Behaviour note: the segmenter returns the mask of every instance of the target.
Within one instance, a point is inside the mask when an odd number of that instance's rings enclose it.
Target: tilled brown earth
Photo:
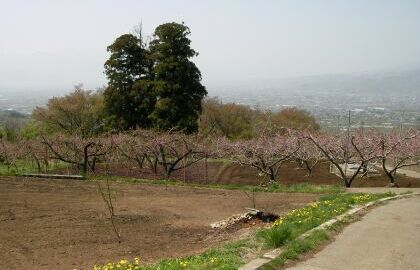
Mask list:
[[[164,186],[113,183],[111,187],[115,201],[116,225],[122,236],[122,243],[118,243],[112,229],[104,203],[98,191],[97,184],[93,182],[69,180],[51,180],[8,177],[0,177],[0,269],[91,269],[94,264],[102,264],[107,262],[138,257],[147,262],[169,257],[175,257],[194,254],[243,234],[249,229],[240,227],[235,231],[229,230],[223,231],[210,228],[210,223],[225,219],[231,215],[244,212],[246,207],[251,207],[252,203],[247,195],[241,191],[190,188],[169,186],[167,191]],[[303,194],[279,194],[263,193],[256,196],[257,208],[278,214],[282,214],[317,199],[317,195]]]

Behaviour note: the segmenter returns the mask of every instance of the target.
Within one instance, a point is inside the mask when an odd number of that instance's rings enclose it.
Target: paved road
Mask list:
[[[384,205],[373,209],[359,221],[349,225],[341,234],[337,236],[336,240],[314,256],[314,257],[308,260],[288,269],[293,270],[392,270],[400,269],[403,270],[420,270],[420,196],[413,197],[392,201]]]

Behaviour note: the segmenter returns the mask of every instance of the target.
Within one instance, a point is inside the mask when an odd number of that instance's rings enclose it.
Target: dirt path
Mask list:
[[[163,258],[183,256],[197,253],[210,247],[235,238],[249,230],[246,226],[224,231],[210,229],[210,223],[222,220],[234,214],[243,213],[245,207],[252,207],[250,199],[241,191],[190,188],[169,186],[167,191],[164,186],[114,183],[112,189],[115,195],[116,223],[122,235],[122,243],[118,244],[112,231],[104,204],[97,190],[96,183],[84,181],[29,179],[10,177],[0,177],[0,268],[9,270],[18,269],[92,269],[93,264],[103,264],[109,261],[139,257],[144,261],[149,262]],[[319,196],[304,194],[259,194],[256,199],[258,208],[281,214],[315,200]]]
[[[358,269],[381,270],[391,270],[398,269],[411,270],[420,269],[420,196],[415,196],[410,198],[393,201],[374,209],[361,219],[361,221],[352,224],[345,228],[341,234],[337,236],[336,240],[312,258],[295,266],[287,269],[294,270],[354,270]]]

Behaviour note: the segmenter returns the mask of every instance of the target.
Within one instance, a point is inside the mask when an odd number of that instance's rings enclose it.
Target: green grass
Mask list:
[[[270,228],[264,229],[257,234],[259,238],[261,238],[267,247],[276,248],[281,246],[285,243],[292,240],[299,235],[347,211],[355,205],[359,205],[385,197],[393,195],[392,193],[371,194],[356,193],[352,194],[330,194],[322,196],[319,201],[300,209],[293,210],[286,215],[276,220]],[[286,235],[288,238],[284,239]]]
[[[291,239],[295,238],[296,236],[297,231],[295,229],[292,225],[287,223],[283,226],[279,226],[275,229],[268,229],[259,231],[257,235],[260,238],[264,241],[266,246],[275,248],[284,244]]]
[[[151,265],[142,265],[140,261],[135,260],[130,262],[123,260],[116,263],[112,263],[102,266],[95,266],[94,270],[171,270],[187,269],[192,270],[210,270],[214,269],[227,270],[234,270],[244,264],[242,260],[242,255],[255,248],[255,245],[249,240],[241,240],[233,243],[229,243],[218,249],[211,249],[199,255],[176,259],[167,259]]]
[[[13,176],[21,174],[32,173],[38,173],[38,168],[35,163],[28,162],[20,160],[19,160],[12,166],[8,166],[2,163],[0,163],[0,175],[3,176]],[[66,168],[69,166],[68,165],[62,162],[50,162],[48,169],[48,171],[54,170],[57,169]],[[42,167],[42,173],[45,173],[45,167],[46,166]]]
[[[296,239],[289,242],[285,245],[284,250],[281,255],[276,258],[275,259],[259,268],[259,269],[264,270],[273,270],[285,265],[287,261],[294,260],[298,259],[299,255],[314,249],[319,246],[325,242],[329,239],[329,234],[324,230],[315,230],[313,233],[304,239],[300,240]]]
[[[282,266],[289,260],[296,260],[300,254],[307,252],[317,247],[329,239],[328,231],[322,230],[316,230],[307,237],[303,239],[296,238],[301,234],[338,215],[346,211],[355,205],[362,204],[382,198],[395,195],[391,193],[373,194],[367,194],[359,193],[357,194],[331,194],[322,196],[320,200],[305,207],[290,212],[285,216],[280,218],[268,229],[260,229],[255,236],[251,236],[246,239],[227,244],[219,248],[214,248],[198,255],[174,259],[167,259],[151,265],[144,265],[140,262],[130,262],[123,260],[117,263],[112,263],[102,266],[96,266],[95,270],[175,270],[180,269],[199,270],[203,269],[205,270],[216,269],[225,270],[236,269],[245,263],[243,260],[245,254],[253,253],[258,254],[262,251],[267,250],[267,247],[277,247],[281,246],[283,251],[281,255],[259,269],[265,270],[276,269]],[[332,230],[336,229],[338,225],[328,228]]]
[[[173,180],[160,180],[142,179],[129,177],[113,176],[96,176],[89,179],[96,180],[103,180],[107,178],[112,181],[130,183],[137,184],[135,183],[146,184],[161,185],[180,186],[202,188],[222,189],[233,190],[241,190],[251,192],[261,192],[284,193],[303,193],[326,194],[334,194],[343,192],[344,190],[341,186],[335,185],[318,185],[307,183],[301,183],[289,185],[285,185],[277,183],[265,187],[261,186],[246,185],[234,184],[218,184],[210,183],[206,184],[194,183],[189,183],[181,181]]]
[[[327,227],[326,230],[322,229],[316,230],[312,232],[309,236],[303,239],[295,239],[288,241],[286,245],[282,247],[283,251],[280,256],[259,268],[259,269],[264,270],[277,270],[284,266],[289,261],[298,260],[300,255],[315,249],[324,244],[330,239],[330,234],[335,233],[340,231],[348,224],[353,222],[358,219],[358,217],[348,216]]]

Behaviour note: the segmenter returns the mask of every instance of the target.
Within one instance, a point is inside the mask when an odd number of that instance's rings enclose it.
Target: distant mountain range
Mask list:
[[[412,70],[395,72],[385,72],[352,74],[338,74],[300,77],[285,79],[270,79],[253,82],[229,83],[209,86],[210,94],[223,96],[226,90],[234,91],[229,94],[237,92],[247,93],[252,92],[254,95],[257,90],[261,94],[276,93],[280,93],[284,94],[289,93],[301,93],[336,94],[346,92],[360,93],[372,95],[413,96],[420,98],[420,68]]]

